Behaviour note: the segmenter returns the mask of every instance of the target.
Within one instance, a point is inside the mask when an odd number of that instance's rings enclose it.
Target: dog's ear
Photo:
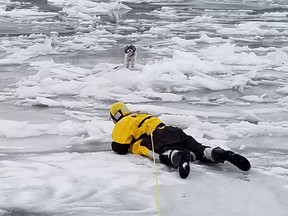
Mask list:
[[[130,45],[130,47],[133,51],[134,53],[136,51],[136,47],[134,45]]]
[[[128,50],[132,48],[130,46],[132,45],[126,45],[124,48],[124,53],[127,53]]]
[[[124,53],[127,53],[127,51],[129,48],[130,47],[126,46],[124,48]]]

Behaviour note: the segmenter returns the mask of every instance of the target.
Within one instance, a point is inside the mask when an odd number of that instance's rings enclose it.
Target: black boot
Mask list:
[[[190,151],[186,149],[185,148],[182,152],[180,151],[175,154],[172,158],[172,162],[175,168],[178,168],[178,170],[180,177],[184,179],[187,178],[190,172],[190,165],[189,163],[191,158]]]
[[[227,161],[231,163],[240,169],[240,170],[247,171],[251,168],[251,165],[247,158],[244,157],[232,151],[221,149],[223,148],[218,147],[213,149],[212,149],[211,153],[212,159],[216,162],[222,162]]]
[[[180,177],[184,179],[187,178],[190,172],[190,164],[189,164],[191,156],[190,153],[190,151],[186,149],[182,150],[184,151],[172,150],[168,150],[160,154],[160,161],[165,164],[169,166],[171,166],[177,169],[179,169],[178,170]]]

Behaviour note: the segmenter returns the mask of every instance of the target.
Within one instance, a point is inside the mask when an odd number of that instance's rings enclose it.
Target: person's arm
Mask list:
[[[130,146],[130,144],[121,144],[113,141],[111,144],[112,150],[117,153],[122,155],[127,154]]]

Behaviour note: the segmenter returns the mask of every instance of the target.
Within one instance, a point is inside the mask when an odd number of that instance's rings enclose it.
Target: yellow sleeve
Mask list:
[[[133,132],[131,126],[131,122],[127,121],[124,121],[127,119],[123,118],[122,120],[116,123],[112,132],[112,138],[114,142],[121,144],[131,144],[133,140]]]

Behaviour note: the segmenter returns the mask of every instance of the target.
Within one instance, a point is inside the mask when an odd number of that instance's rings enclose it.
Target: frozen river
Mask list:
[[[175,172],[169,172],[159,164],[162,193],[163,215],[192,215],[188,210],[207,216],[209,212],[199,207],[204,203],[211,206],[211,212],[221,206],[223,212],[213,212],[213,215],[288,215],[288,147],[287,143],[288,125],[288,29],[288,5],[286,0],[213,0],[143,1],[133,0],[119,2],[111,1],[42,0],[28,1],[0,0],[0,191],[0,214],[8,215],[156,215],[153,192],[149,191],[154,184],[150,161],[132,157],[124,158],[116,157],[125,169],[118,165],[110,148],[112,124],[109,120],[108,110],[110,105],[117,100],[127,102],[132,110],[144,110],[160,116],[165,122],[182,128],[201,142],[208,145],[219,145],[245,154],[252,162],[252,172],[247,174],[238,174],[226,166],[222,168],[196,166],[190,172],[195,172],[186,184],[176,178]],[[199,188],[207,193],[206,186],[212,181],[236,195],[231,197],[223,190],[211,189],[212,195],[219,194],[220,201],[197,194],[201,199],[195,202],[192,188],[200,180]],[[137,64],[134,71],[121,67],[124,59],[123,47],[128,44],[134,44],[137,48]],[[143,194],[139,197],[135,188],[144,182]],[[175,197],[164,192],[170,185]],[[246,203],[247,195],[255,206]],[[143,166],[143,172],[138,172],[138,166]],[[223,176],[222,171],[227,171],[227,178]],[[228,202],[235,197],[236,203]],[[132,198],[125,198],[127,192]],[[128,179],[122,179],[124,173]],[[176,194],[179,189],[182,195]]]

